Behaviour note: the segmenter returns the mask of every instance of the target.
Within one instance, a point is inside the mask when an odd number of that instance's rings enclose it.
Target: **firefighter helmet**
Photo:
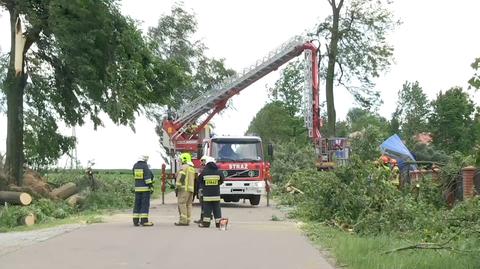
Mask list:
[[[141,155],[139,158],[140,162],[141,161],[147,162],[149,158],[149,156],[147,155]]]
[[[201,158],[202,165],[205,165],[211,162],[214,163],[215,163],[215,159],[212,157],[205,155]]]
[[[379,163],[382,164],[386,165],[386,164],[390,163],[388,162],[390,161],[388,156],[382,155],[379,159]]]
[[[180,160],[182,163],[183,164],[189,163],[189,162],[191,163],[192,162],[192,158],[190,154],[188,153],[182,153],[180,156]]]
[[[397,165],[397,160],[395,159],[391,159],[390,162],[392,165]]]

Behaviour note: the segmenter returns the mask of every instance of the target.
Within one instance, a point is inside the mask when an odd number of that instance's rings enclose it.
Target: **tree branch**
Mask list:
[[[26,38],[25,46],[23,52],[25,54],[31,46],[31,45],[37,41],[38,41],[41,31],[42,33],[43,27],[37,27],[31,29],[31,30],[24,33],[24,34]]]
[[[340,76],[337,81],[340,83],[342,82],[342,80],[344,73],[342,65],[338,60],[338,56],[335,60],[335,61],[339,67],[340,69]]]
[[[382,254],[389,254],[394,252],[412,249],[424,249],[437,250],[444,249],[452,251],[459,251],[454,249],[454,248],[450,246],[445,246],[449,243],[455,238],[457,237],[457,235],[462,231],[460,231],[456,233],[450,238],[442,243],[428,243],[430,242],[419,243],[403,247],[398,248],[383,252]]]

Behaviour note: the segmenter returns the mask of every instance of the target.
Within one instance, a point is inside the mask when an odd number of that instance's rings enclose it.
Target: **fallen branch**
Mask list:
[[[386,251],[381,254],[389,254],[395,252],[406,250],[414,249],[431,250],[436,250],[436,251],[444,249],[445,250],[455,251],[456,250],[452,247],[446,245],[448,244],[456,237],[457,237],[458,233],[456,233],[456,234],[443,243],[432,243],[428,242],[418,243],[411,245],[394,249],[387,251]]]
[[[419,243],[417,244],[416,244],[404,247],[394,249],[381,253],[384,254],[389,254],[395,252],[412,249],[420,249],[439,250],[443,249],[448,250],[454,250],[452,247],[448,246],[444,246],[440,244],[432,243]]]

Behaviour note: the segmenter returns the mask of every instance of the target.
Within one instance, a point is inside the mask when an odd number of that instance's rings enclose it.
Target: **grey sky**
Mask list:
[[[474,74],[470,66],[475,57],[480,57],[480,42],[478,14],[480,7],[480,0],[397,0],[394,6],[394,12],[404,23],[389,37],[395,48],[396,64],[377,81],[377,88],[381,90],[384,105],[380,109],[380,113],[389,119],[395,107],[397,92],[406,80],[413,81],[418,80],[430,99],[434,98],[439,91],[455,86],[466,87],[468,79]],[[326,0],[299,0],[293,1],[253,0],[233,1],[211,0],[184,0],[185,8],[195,11],[198,21],[198,38],[202,39],[209,49],[209,56],[225,58],[227,66],[238,71],[248,66],[291,37],[311,28],[329,12]],[[78,156],[83,166],[89,159],[95,159],[98,168],[130,168],[137,156],[145,152],[151,155],[152,167],[160,167],[161,160],[157,153],[160,149],[153,124],[142,118],[138,118],[136,126],[136,135],[128,128],[115,126],[107,119],[104,127],[95,132],[90,124],[77,129],[78,143]],[[267,100],[266,84],[272,85],[278,77],[278,71],[262,79],[233,98],[233,107],[213,119],[218,134],[243,134],[252,118]],[[122,0],[122,12],[140,21],[143,29],[155,25],[160,15],[168,13],[174,0]],[[338,118],[343,119],[350,108],[354,106],[351,96],[342,89],[337,89],[335,98]],[[0,19],[0,47],[4,52],[9,47],[8,14],[3,13]],[[0,117],[0,152],[5,152],[6,124],[6,117]],[[480,95],[476,93],[475,99],[480,105]],[[324,100],[324,85],[321,89],[321,99]],[[64,159],[59,165],[65,166]]]

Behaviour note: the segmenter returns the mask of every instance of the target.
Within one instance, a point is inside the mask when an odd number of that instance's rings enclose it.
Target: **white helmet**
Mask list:
[[[147,155],[141,155],[139,158],[140,161],[143,161],[147,162],[149,158],[149,156]]]
[[[212,157],[205,155],[201,157],[201,160],[202,164],[206,164],[211,162],[214,163],[215,163],[215,159]]]

